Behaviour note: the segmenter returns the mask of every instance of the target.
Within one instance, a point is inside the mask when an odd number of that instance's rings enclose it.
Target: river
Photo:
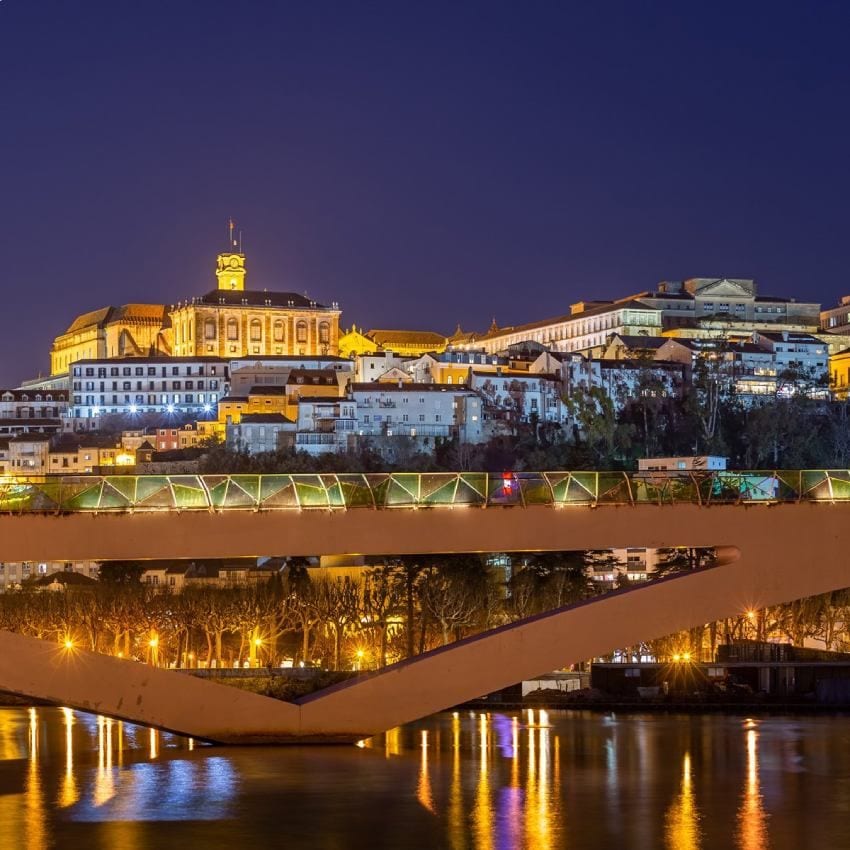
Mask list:
[[[740,848],[744,850],[850,847],[850,717],[740,717],[721,715],[607,715],[581,712],[445,713],[352,746],[248,748],[211,747],[184,738],[63,708],[0,708],[0,848],[108,848],[114,850],[281,847],[340,848],[605,848]]]

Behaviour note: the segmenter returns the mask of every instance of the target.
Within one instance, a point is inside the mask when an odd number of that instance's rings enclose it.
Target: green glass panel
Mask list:
[[[154,499],[154,504],[160,505],[161,499],[161,493],[163,489],[169,490],[169,500],[170,496],[169,480],[167,476],[152,475],[148,476],[139,476],[137,480],[136,499],[136,504],[147,504],[149,499]]]
[[[473,489],[480,497],[481,503],[486,499],[488,478],[487,473],[477,472],[466,472],[459,475],[464,486]]]
[[[125,510],[133,505],[126,496],[112,486],[108,479],[105,479],[102,484],[98,510]]]
[[[223,507],[226,497],[228,485],[228,480],[226,476],[206,476],[204,479],[209,495],[210,500],[212,505],[217,508]]]
[[[850,475],[844,471],[834,471],[830,473],[830,479],[832,487],[832,494],[834,499],[839,500],[850,500]]]
[[[519,473],[518,478],[524,502],[527,505],[547,505],[553,503],[552,493],[548,482],[542,474],[538,473]]]
[[[318,507],[328,507],[328,497],[324,486],[319,476],[307,475],[293,476],[298,496],[300,506],[305,508]]]
[[[598,502],[603,502],[620,504],[627,503],[631,501],[627,479],[624,473],[620,473],[600,472],[598,482]]]
[[[420,497],[419,504],[424,505],[451,505],[455,503],[455,497],[458,481],[457,476],[451,475],[447,481],[444,476],[440,476],[440,486],[434,487],[432,480],[427,483],[433,486],[427,486],[423,481],[422,493]]]
[[[108,476],[105,480],[111,487],[124,496],[128,503],[134,503],[136,499],[136,488],[137,476]]]
[[[176,507],[174,497],[170,483],[166,477],[155,476],[162,485],[157,489],[153,489],[142,499],[137,500],[136,505],[145,508],[172,508]],[[139,489],[141,491],[141,483]]]
[[[343,498],[342,489],[339,483],[334,475],[322,475],[320,477],[326,492],[328,503],[331,507],[344,507],[345,503]]]
[[[224,498],[221,504],[222,509],[240,508],[256,506],[256,499],[236,482],[235,478],[247,478],[247,476],[235,476],[227,480]]]
[[[343,474],[338,476],[340,493],[344,505],[350,508],[373,507],[372,493],[365,479],[362,475],[350,474]]]
[[[795,501],[799,498],[801,491],[801,474],[799,471],[787,470],[776,472],[776,476],[779,483],[777,498],[784,501]]]
[[[248,495],[249,499],[254,503],[259,502],[260,490],[260,475],[230,475],[231,486],[228,490],[228,504],[232,495],[234,495],[234,485]]]
[[[387,507],[389,494],[391,485],[391,477],[387,474],[370,474],[365,476],[373,493],[375,505],[378,507]]]
[[[196,483],[193,485],[190,478],[186,483],[179,481],[172,481],[172,488],[176,505],[179,509],[193,509],[206,508],[209,506],[206,492]]]
[[[454,504],[463,505],[472,505],[479,506],[485,504],[486,498],[479,488],[472,486],[465,477],[458,477],[457,487],[454,497]]]
[[[570,503],[578,502],[583,503],[594,502],[596,498],[597,488],[597,478],[596,473],[580,472],[570,474],[566,497],[564,501]]]
[[[806,470],[801,472],[801,483],[802,495],[804,499],[818,500],[822,499],[828,501],[831,497],[828,482],[828,476],[825,470]]]
[[[390,475],[390,480],[387,492],[385,506],[390,507],[408,506],[417,504],[420,492],[419,481],[419,475],[414,473],[394,473]]]
[[[274,499],[280,491],[288,488],[292,488],[292,475],[274,475],[262,475],[260,478],[260,501],[263,505],[270,499]]]
[[[571,477],[569,473],[547,473],[546,476],[553,493],[553,497],[556,504],[562,503],[568,501],[568,494]]]
[[[93,510],[97,510],[100,501],[101,483],[98,482],[86,487],[80,491],[64,501],[68,510],[82,511]]]
[[[445,489],[449,486],[452,497],[457,479],[457,473],[425,473],[416,476],[419,489],[418,496],[420,503],[424,504],[436,501],[438,503],[445,498]],[[412,486],[412,493],[417,496],[417,490]]]

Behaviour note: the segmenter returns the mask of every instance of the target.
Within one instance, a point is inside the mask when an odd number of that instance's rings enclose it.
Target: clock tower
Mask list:
[[[218,280],[218,290],[244,291],[245,287],[245,277],[246,273],[245,262],[245,255],[241,253],[224,253],[218,255],[216,275]]]

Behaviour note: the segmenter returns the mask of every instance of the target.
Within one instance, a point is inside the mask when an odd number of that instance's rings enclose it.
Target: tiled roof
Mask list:
[[[366,336],[379,345],[385,348],[390,348],[394,345],[437,346],[445,346],[447,337],[436,332],[383,329],[372,329],[367,332]]]
[[[326,310],[333,309],[297,293],[291,292],[276,292],[257,290],[230,290],[214,289],[209,292],[192,300],[192,302],[210,305],[246,306],[259,307],[268,306],[285,308]]]

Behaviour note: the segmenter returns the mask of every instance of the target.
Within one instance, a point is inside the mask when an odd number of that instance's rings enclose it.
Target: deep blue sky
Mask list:
[[[848,3],[402,3],[181,0],[0,0],[0,247],[3,263],[0,386],[47,369],[49,342],[80,311],[128,301],[173,301],[209,290],[229,214],[244,228],[251,288],[291,289],[342,303],[344,324],[440,329],[521,323],[568,311],[571,300],[622,296],[665,279],[699,275],[755,276],[763,292],[831,302],[846,290],[850,191]]]

